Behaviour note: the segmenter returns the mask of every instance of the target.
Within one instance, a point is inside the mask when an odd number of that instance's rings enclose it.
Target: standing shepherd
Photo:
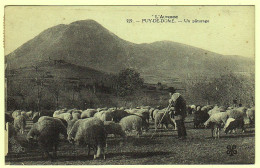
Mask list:
[[[186,102],[183,97],[182,97],[180,93],[176,93],[176,90],[172,87],[170,87],[169,90],[170,99],[169,102],[169,107],[174,107],[174,118],[176,122],[178,134],[178,138],[184,140],[182,139],[186,139],[187,133],[186,134],[186,129],[184,124],[184,120],[186,116]]]

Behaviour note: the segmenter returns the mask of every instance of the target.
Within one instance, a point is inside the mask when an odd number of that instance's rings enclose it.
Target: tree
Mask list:
[[[193,103],[200,103],[205,104],[206,102],[209,104],[230,105],[234,104],[233,103],[234,98],[238,98],[238,103],[242,103],[244,105],[248,105],[253,106],[254,104],[254,98],[255,92],[254,85],[255,87],[254,80],[254,75],[248,76],[234,73],[230,72],[230,73],[222,75],[219,77],[212,78],[207,80],[203,80],[198,82],[193,83],[188,86],[188,91],[189,97]]]
[[[140,77],[140,73],[137,72],[133,69],[128,68],[119,72],[119,73],[116,78],[115,82],[116,84],[116,92],[117,96],[124,97],[130,95],[134,94],[133,93],[141,88],[144,82],[144,80]]]

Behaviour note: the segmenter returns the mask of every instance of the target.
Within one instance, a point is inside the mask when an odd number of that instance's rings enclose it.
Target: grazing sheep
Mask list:
[[[67,133],[68,135],[71,130],[73,126],[78,120],[79,119],[73,119],[69,121],[68,120]],[[81,120],[81,119],[80,118],[80,120]]]
[[[244,107],[238,107],[240,108],[236,108],[229,110],[227,110],[228,115],[230,118],[239,119],[237,118],[242,118],[246,117],[246,110],[248,110]]]
[[[60,109],[62,110],[58,110],[54,111],[53,116],[54,117],[58,116],[59,115],[67,112],[67,109]]]
[[[220,113],[220,110],[218,106],[215,106],[214,108],[208,111],[209,116],[214,115],[212,114]]]
[[[81,113],[82,111],[81,110],[77,110],[76,108],[72,109],[67,110],[66,114],[67,113],[71,113],[69,114],[77,113]]]
[[[154,110],[155,112],[155,108],[150,108],[149,111],[149,113],[151,120],[154,120],[153,115]]]
[[[130,115],[130,114],[123,110],[115,110],[111,112],[112,117],[114,122],[118,123],[118,121],[119,123],[121,119],[129,115]]]
[[[255,123],[255,107],[253,107],[249,109],[246,111],[247,118],[248,117],[250,122],[249,123],[250,125],[254,125]]]
[[[26,120],[24,116],[22,115],[17,116],[14,120],[14,128],[18,131],[23,134],[25,129],[26,124]]]
[[[229,132],[233,130],[236,130],[237,128],[241,128],[243,133],[244,131],[245,133],[244,123],[244,119],[242,118],[235,119],[233,118],[229,118],[224,128],[224,132],[227,134]]]
[[[193,108],[195,110],[196,109],[196,105],[192,105],[190,106],[192,110]]]
[[[71,120],[72,119],[72,115],[69,113],[64,113],[57,115],[53,115],[53,117],[54,117],[66,120],[67,121]]]
[[[156,131],[159,124],[161,124],[161,126],[164,124],[166,128],[167,130],[168,128],[168,124],[171,124],[175,130],[176,128],[176,126],[172,119],[170,118],[170,114],[167,112],[158,112],[157,114],[156,112],[155,119],[155,131]]]
[[[225,124],[228,118],[228,114],[225,112],[219,112],[221,113],[216,113],[211,115],[210,118],[203,124],[207,127],[210,127],[211,129],[212,137],[214,137],[213,134],[215,131],[215,138],[219,138],[219,133],[222,126],[223,125]]]
[[[119,108],[117,109],[119,110],[125,110],[125,107],[121,107]]]
[[[151,116],[155,119],[156,114],[160,112],[163,113],[164,113],[164,110],[155,109],[152,114],[154,116]]]
[[[28,119],[32,119],[33,115],[33,112],[31,111],[27,112],[26,111],[26,115]]]
[[[22,111],[21,114],[22,115],[27,119],[27,116],[25,111]]]
[[[149,125],[140,117],[136,115],[130,115],[128,116],[127,116],[121,119],[122,120],[118,123],[121,125],[123,131],[130,131],[135,130],[137,131],[137,135],[140,136],[142,134],[142,130],[143,126],[147,131]]]
[[[138,112],[134,113],[134,114],[139,116],[143,118],[145,120],[146,120],[147,123],[149,123],[149,117],[150,119],[149,114],[149,110],[147,109],[140,109]]]
[[[23,111],[19,110],[15,110],[12,114],[12,116],[14,119],[18,116],[22,114],[20,113]]]
[[[104,111],[101,116],[100,119],[100,120],[105,121],[112,121],[113,120],[113,116],[111,111]]]
[[[61,123],[67,128],[68,124],[67,121],[61,118],[52,117],[48,116],[43,116],[39,118],[38,121],[39,122],[40,122],[44,120],[54,120]]]
[[[204,107],[200,109],[199,110],[194,112],[194,119],[193,117],[194,124],[194,128],[200,128],[203,124],[204,123],[209,119],[209,114],[207,113],[207,109],[205,109]]]
[[[81,118],[81,114],[77,112],[73,112],[72,115],[72,119],[76,119],[77,120]]]
[[[99,119],[94,117],[90,118],[89,118],[76,121],[71,130],[68,136],[68,138],[70,142],[74,142],[78,145],[87,145],[89,150],[88,151],[88,156],[90,152],[90,148],[93,148],[94,150],[94,159],[98,158],[103,152],[104,160],[105,158],[105,153],[104,149],[106,142],[106,136],[104,127],[104,123]]]
[[[104,112],[105,114],[105,111],[102,111],[95,113],[94,116],[95,117],[99,119],[101,119],[103,114]]]
[[[207,106],[203,106],[201,109],[201,111],[206,112],[207,112],[208,114],[209,110],[213,109],[213,106],[211,105],[205,105]]]
[[[104,111],[108,110],[108,108],[106,107],[102,108],[97,108],[97,112]]]
[[[140,109],[133,108],[135,109],[126,109],[125,111],[131,114],[137,113]]]
[[[34,113],[32,119],[34,124],[35,123],[39,121],[37,120],[41,117],[40,112],[36,112]]]
[[[188,105],[186,105],[186,110],[188,115],[191,115],[192,113],[192,108]]]
[[[105,132],[107,136],[109,134],[114,134],[115,136],[118,135],[124,138],[126,137],[126,135],[124,131],[122,129],[121,125],[112,121],[104,121]]]
[[[56,119],[45,119],[41,121],[34,124],[27,135],[27,139],[30,143],[36,136],[39,145],[42,150],[44,155],[52,159],[53,158],[57,158],[57,149],[59,141],[59,134],[63,134],[66,139],[67,135],[66,128],[64,125],[60,120]],[[52,156],[48,153],[52,150],[53,151],[53,155]]]
[[[227,109],[228,108],[224,106],[220,106],[219,109],[220,112],[225,112]]]
[[[88,110],[84,110],[81,114],[81,119],[93,117],[97,111],[96,109],[86,109]]]

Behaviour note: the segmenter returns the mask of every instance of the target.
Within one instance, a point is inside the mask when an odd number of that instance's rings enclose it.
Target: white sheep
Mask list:
[[[137,132],[138,138],[142,133],[142,128],[148,129],[148,125],[145,120],[144,120],[140,117],[136,115],[131,115],[127,116],[121,119],[121,121],[119,123],[121,126],[124,132],[129,131],[136,130]]]
[[[154,120],[153,115],[154,110],[155,112],[155,108],[150,108],[149,111],[149,113],[151,120]]]
[[[84,110],[81,114],[81,119],[93,117],[94,115],[97,111],[96,109],[86,109],[88,110]]]
[[[215,106],[214,108],[208,111],[209,116],[210,116],[216,113],[220,113],[220,110],[218,106]]]
[[[14,119],[18,116],[22,114],[20,113],[23,111],[19,110],[15,110],[12,114],[12,116]]]
[[[26,115],[28,119],[32,119],[33,115],[33,112],[32,111],[28,111],[27,113],[26,111]]]
[[[14,120],[14,128],[18,131],[23,134],[25,129],[26,124],[26,120],[24,116],[22,115],[17,116]]]
[[[66,123],[68,123],[67,129],[67,133],[68,135],[71,130],[73,126],[78,120],[83,120],[81,119],[73,119],[71,120],[70,120]]]
[[[238,107],[240,108],[236,108],[229,110],[227,110],[227,113],[230,118],[238,119],[239,118],[245,118],[246,117],[246,113],[247,109],[246,107]]]
[[[67,109],[62,109],[54,111],[53,116],[54,117],[58,116],[59,115],[67,112]]]
[[[207,127],[209,126],[211,129],[212,137],[214,137],[213,134],[215,131],[215,138],[219,138],[220,130],[222,126],[223,125],[225,124],[228,118],[228,114],[225,112],[219,112],[221,113],[216,113],[212,114],[208,120],[203,124]]]
[[[125,110],[127,108],[123,107],[119,107],[121,108],[118,108],[118,110]]]
[[[63,119],[67,121],[71,120],[72,119],[72,115],[69,113],[64,113],[57,115],[58,114],[54,115],[53,116],[53,117]]]
[[[104,148],[106,144],[106,136],[104,127],[104,123],[100,120],[98,118],[92,117],[93,118],[88,118],[76,121],[68,135],[68,138],[70,142],[74,142],[78,145],[87,145],[89,149],[88,152],[88,156],[90,152],[90,148],[93,148],[94,150],[94,159],[98,158],[103,152],[104,160],[105,158],[105,153]]]
[[[162,127],[163,123],[164,124],[167,130],[168,128],[168,124],[171,124],[172,125],[174,129],[176,129],[176,125],[172,119],[170,117],[169,113],[164,111],[159,111],[159,112],[155,114],[155,119],[154,117],[155,121],[155,131],[156,131],[158,126],[159,126],[160,123]]]
[[[27,117],[26,112],[25,111],[21,111],[21,115],[23,115],[26,119]]]
[[[81,118],[81,114],[77,112],[73,112],[72,115],[72,119],[76,119],[77,120]]]
[[[98,112],[94,114],[94,117],[99,119],[103,121],[112,121],[113,119],[112,111],[100,111],[102,112]]]

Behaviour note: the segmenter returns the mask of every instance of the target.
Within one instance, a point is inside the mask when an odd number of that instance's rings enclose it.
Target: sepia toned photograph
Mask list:
[[[255,6],[169,6],[4,6],[4,59],[5,93],[5,165],[198,165],[255,164],[255,17]]]

